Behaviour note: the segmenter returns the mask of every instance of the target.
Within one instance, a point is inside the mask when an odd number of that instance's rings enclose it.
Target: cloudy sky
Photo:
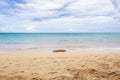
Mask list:
[[[0,0],[0,32],[120,32],[120,0]]]

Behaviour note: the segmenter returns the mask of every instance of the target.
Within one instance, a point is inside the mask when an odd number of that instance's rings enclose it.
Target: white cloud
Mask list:
[[[109,0],[91,0],[93,1],[85,0],[78,0],[78,1],[74,3],[67,7],[67,10],[72,13],[74,14],[72,15],[85,16],[85,17],[88,16],[105,15],[106,13],[106,15],[114,12],[114,8],[112,4],[111,4]]]
[[[51,17],[55,17],[61,14],[62,14],[66,13],[71,15],[72,16],[78,17],[83,18],[81,17],[100,16],[109,16],[113,17],[114,16],[111,16],[115,14],[115,10],[114,7],[110,1],[111,0],[91,0],[93,1],[85,0],[77,0],[73,2],[70,4],[68,5],[70,6],[65,7],[65,11],[60,11],[56,12],[58,11],[54,9],[58,9],[65,5],[67,3],[71,1],[69,0],[63,0],[65,1],[59,0],[52,0],[54,1],[48,0],[40,0],[42,1],[36,0],[33,1],[29,0],[25,0],[28,2],[25,4],[16,4],[16,5],[21,7],[23,9],[19,11],[19,13],[14,14],[16,15],[26,19],[38,18]]]
[[[21,9],[14,10],[9,12],[10,13],[12,13],[12,15],[0,14],[0,20],[1,24],[4,24],[9,27],[9,29],[8,31],[12,30],[13,31],[28,31],[34,32],[43,30],[43,29],[47,31],[50,27],[52,32],[53,28],[54,30],[59,29],[63,31],[74,31],[78,29],[78,28],[82,29],[86,29],[90,30],[88,28],[89,25],[89,28],[93,28],[95,25],[97,29],[97,27],[98,23],[99,25],[108,24],[117,24],[118,27],[119,23],[118,20],[115,19],[119,17],[119,13],[116,12],[115,8],[111,2],[110,1],[110,0],[72,0],[23,0],[27,3],[23,4],[19,3],[14,4]],[[35,21],[32,19],[36,18],[39,19]],[[65,15],[63,14],[69,14],[67,15],[63,16]],[[77,26],[77,29],[73,29],[76,28]],[[0,3],[0,4],[4,4],[2,3]],[[115,25],[110,25],[113,26]],[[100,26],[103,27],[105,26]]]
[[[75,24],[80,23],[84,24],[91,23],[100,23],[98,24],[105,23],[109,23],[116,22],[112,17],[108,16],[97,16],[87,17],[81,18],[77,17],[79,18],[75,17],[71,16],[72,17],[65,17],[54,19],[48,21],[40,22],[43,23],[47,23],[45,24],[50,23],[59,23],[63,24],[61,23],[68,24],[66,23],[71,24]]]
[[[52,1],[48,0],[44,0],[38,1],[40,0],[33,0],[35,1],[31,0],[25,0],[28,2],[25,4],[21,4],[19,3],[15,5],[18,6],[24,9],[29,11],[30,10],[37,11],[35,10],[39,11],[38,10],[44,11],[48,10],[55,9],[62,7],[65,3],[69,2],[71,0],[63,0],[65,1],[59,0],[54,0]]]
[[[33,29],[36,27],[34,26],[29,26],[25,29],[29,32],[35,32],[37,30]]]
[[[74,30],[71,28],[67,30],[70,32],[72,32]]]

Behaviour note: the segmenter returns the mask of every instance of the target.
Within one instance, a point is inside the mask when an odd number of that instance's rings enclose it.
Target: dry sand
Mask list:
[[[0,80],[120,80],[120,53],[80,53],[74,52],[72,53],[67,52],[63,53],[18,53],[4,54],[0,54]]]

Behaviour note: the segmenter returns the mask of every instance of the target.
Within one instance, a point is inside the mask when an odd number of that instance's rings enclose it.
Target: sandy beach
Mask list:
[[[71,52],[67,52],[59,53],[61,52],[56,53],[50,52],[52,53],[18,53],[0,54],[0,80],[120,80],[120,53],[107,53],[109,52],[103,53],[93,53],[89,52],[85,53]]]
[[[120,80],[120,0],[91,0],[93,1],[87,0],[0,0],[0,80]]]

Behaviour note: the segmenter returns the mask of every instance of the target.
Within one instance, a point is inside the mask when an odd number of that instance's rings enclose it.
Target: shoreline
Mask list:
[[[80,56],[87,55],[85,56],[90,55],[92,56],[93,55],[98,55],[96,56],[103,55],[107,55],[112,54],[110,55],[120,54],[120,52],[106,52],[108,51],[104,52],[91,52],[93,51],[89,52],[84,52],[80,51],[82,52],[74,51],[68,51],[64,52],[13,52],[1,53],[0,51],[0,57],[3,56],[8,56],[21,57],[25,57],[29,56],[34,57],[54,57],[65,56],[63,57],[67,56],[65,57],[76,56]]]
[[[14,53],[51,53],[57,50],[65,50],[65,52],[70,53],[119,53],[120,52],[120,48],[84,48],[74,49],[60,48],[51,48],[47,49],[49,48],[43,48],[45,49],[41,48],[42,49],[36,48],[4,48],[6,49],[0,48],[0,54],[6,54],[11,53],[9,54]]]

